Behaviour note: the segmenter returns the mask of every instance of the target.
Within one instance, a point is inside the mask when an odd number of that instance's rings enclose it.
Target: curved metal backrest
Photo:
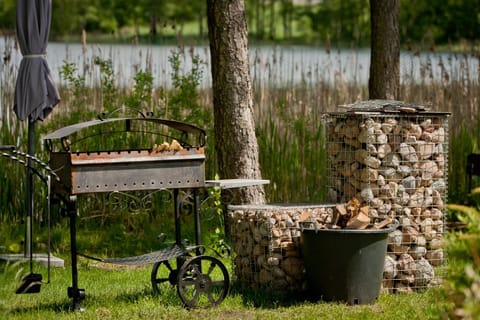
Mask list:
[[[48,150],[53,152],[53,141],[56,140],[64,141],[69,137],[83,130],[97,126],[112,123],[125,122],[125,132],[129,132],[133,122],[149,122],[164,126],[179,131],[184,135],[191,134],[197,135],[197,142],[199,147],[203,147],[206,143],[206,131],[194,125],[188,123],[172,120],[157,118],[137,117],[139,118],[114,118],[100,119],[89,121],[79,123],[64,127],[46,135],[43,138],[46,142]]]

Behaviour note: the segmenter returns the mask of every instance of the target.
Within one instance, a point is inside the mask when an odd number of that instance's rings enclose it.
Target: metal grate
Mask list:
[[[94,257],[84,254],[79,254],[79,255],[89,259],[107,263],[123,265],[142,265],[165,261],[185,255],[192,251],[196,250],[199,246],[184,247],[179,245],[173,245],[172,247],[149,253],[137,256],[120,258],[102,258]]]

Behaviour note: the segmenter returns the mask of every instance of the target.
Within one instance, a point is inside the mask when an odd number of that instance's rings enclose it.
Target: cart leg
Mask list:
[[[193,189],[194,201],[194,215],[195,241],[197,246],[201,245],[201,229],[200,225],[199,204],[199,198],[198,191],[197,189]],[[197,255],[201,255],[200,248],[196,248],[196,253]]]
[[[181,232],[181,214],[179,198],[179,189],[175,189],[173,190],[174,198],[174,210],[175,232],[175,240],[176,244],[180,246],[182,245]],[[179,256],[177,259],[176,257],[177,269],[175,270],[178,270],[183,263],[184,259],[182,260]]]
[[[181,224],[180,219],[181,221],[181,215],[179,199],[179,191],[178,189],[174,189],[174,211],[175,225],[176,243],[177,245],[181,245]]]
[[[70,222],[70,236],[71,252],[72,282],[72,286],[67,289],[68,297],[72,299],[72,307],[74,311],[84,311],[83,307],[81,306],[81,302],[85,297],[85,289],[78,289],[78,280],[77,257],[76,227],[76,217],[77,213],[76,202],[76,196],[71,196],[67,204],[67,209]]]

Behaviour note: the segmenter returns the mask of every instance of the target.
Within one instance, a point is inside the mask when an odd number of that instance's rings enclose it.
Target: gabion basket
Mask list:
[[[388,216],[399,221],[399,228],[390,234],[383,278],[383,290],[389,292],[409,292],[438,284],[443,276],[444,253],[442,247],[442,240],[445,230],[445,215],[448,184],[448,113],[430,112],[423,106],[394,101],[371,101],[347,106],[346,111],[326,114],[326,143],[328,170],[328,202],[344,203],[355,197],[369,207],[369,216],[374,217]]]
[[[305,290],[305,279],[304,264],[301,249],[301,237],[300,222],[316,224],[329,224],[336,209],[334,204],[281,204],[267,205],[232,205],[228,206],[226,222],[230,232],[230,240],[233,250],[234,277],[236,281],[252,289],[260,289],[273,292],[277,294],[286,294]]]

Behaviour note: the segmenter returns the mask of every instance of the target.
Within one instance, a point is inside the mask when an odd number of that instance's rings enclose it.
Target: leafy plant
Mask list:
[[[115,100],[117,93],[117,88],[115,85],[115,74],[112,61],[111,59],[105,59],[105,60],[98,56],[94,57],[94,64],[100,67],[101,76],[102,98],[103,110],[110,111],[116,108]]]
[[[149,111],[152,100],[153,81],[153,77],[150,72],[142,71],[138,71],[135,76],[134,79],[135,84],[133,90],[125,99],[125,105],[131,108],[139,110],[145,108]]]
[[[222,202],[222,192],[220,187],[214,187],[209,190],[208,196],[209,195],[210,204],[207,209],[212,212],[212,218],[207,227],[209,228],[208,233],[208,239],[207,237],[208,246],[215,250],[218,254],[227,255],[231,252],[231,246],[227,243],[226,238],[224,219],[224,214]],[[216,179],[219,179],[218,175],[216,175]]]
[[[182,69],[182,61],[185,57],[181,51],[172,50],[169,60],[172,70],[171,76],[173,88],[169,93],[168,100],[169,116],[174,119],[181,119],[186,122],[194,123],[200,126],[205,127],[211,123],[211,116],[210,111],[199,103],[200,98],[200,94],[198,90],[203,74],[202,65],[203,63],[198,55],[192,55],[191,60],[192,66],[190,71],[186,71]]]
[[[78,74],[78,69],[76,64],[64,60],[62,65],[60,69],[60,74],[63,79],[66,80],[69,85],[73,87],[72,90],[73,99],[72,100],[74,105],[78,107],[83,105],[86,99],[85,90],[85,77]]]
[[[477,206],[470,206],[451,204],[447,208],[456,212],[457,218],[465,224],[465,228],[461,230],[447,233],[446,238],[446,249],[449,261],[447,268],[447,276],[445,290],[448,299],[454,303],[449,315],[453,319],[476,319],[480,318],[480,212]]]

